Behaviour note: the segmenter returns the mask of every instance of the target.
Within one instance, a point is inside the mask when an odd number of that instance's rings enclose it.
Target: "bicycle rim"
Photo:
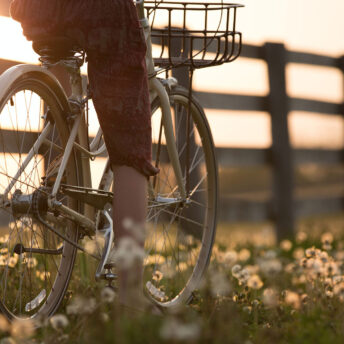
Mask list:
[[[12,84],[0,105],[0,194],[2,201],[0,208],[0,309],[10,320],[17,318],[22,319],[33,318],[39,315],[50,316],[55,312],[63,297],[69,281],[74,263],[76,250],[73,246],[63,241],[39,221],[33,211],[33,203],[29,206],[22,206],[24,196],[31,197],[35,193],[35,208],[47,222],[72,240],[77,241],[77,229],[72,222],[46,210],[46,197],[51,189],[58,169],[58,156],[62,153],[68,138],[69,132],[63,110],[57,97],[44,82],[29,75],[24,75]],[[77,164],[75,158],[70,158],[63,180],[68,184],[77,185]],[[43,143],[33,155],[27,165],[23,168],[29,151],[43,130],[47,128],[48,122],[50,126],[49,133]],[[58,195],[58,199],[72,208],[77,209],[77,202],[67,199],[62,195]]]
[[[184,183],[187,190],[187,200],[180,201],[181,195],[166,148],[164,134],[164,129],[161,125],[161,111],[159,99],[154,102],[152,108],[153,160],[161,172],[150,180],[150,193],[148,205],[146,249],[147,255],[145,261],[144,284],[148,295],[156,302],[165,307],[171,307],[190,301],[193,291],[198,287],[209,261],[215,234],[217,202],[217,168],[214,151],[214,147],[210,129],[201,106],[193,99],[191,105],[191,114],[188,127],[188,91],[178,86],[170,93],[170,101],[179,158],[182,169]]]

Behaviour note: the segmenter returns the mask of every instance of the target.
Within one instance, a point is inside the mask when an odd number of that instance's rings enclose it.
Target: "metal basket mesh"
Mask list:
[[[240,55],[242,39],[241,32],[236,31],[236,21],[237,9],[243,5],[225,2],[186,2],[150,0],[145,2],[146,13],[151,25],[151,35],[154,46],[153,55],[156,65],[163,68],[174,68],[180,66],[188,66],[193,69],[218,65],[235,60]]]

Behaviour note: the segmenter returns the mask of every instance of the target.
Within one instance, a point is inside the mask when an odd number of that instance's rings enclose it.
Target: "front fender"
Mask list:
[[[69,113],[70,111],[69,105],[66,93],[57,78],[49,71],[41,67],[41,66],[25,64],[19,64],[21,65],[16,65],[6,70],[0,77],[0,104],[3,103],[4,99],[7,95],[10,88],[16,80],[23,78],[28,78],[32,77],[36,79],[42,80],[51,90],[52,92],[56,94],[61,107],[64,111],[64,113]]]

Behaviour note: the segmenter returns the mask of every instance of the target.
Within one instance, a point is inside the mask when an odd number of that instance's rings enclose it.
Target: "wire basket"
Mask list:
[[[235,60],[239,55],[241,50],[242,38],[241,32],[236,31],[236,19],[237,9],[244,6],[237,4],[229,3],[225,1],[219,2],[188,2],[152,0],[145,2],[146,13],[151,25],[151,32],[152,42],[155,46],[153,52],[154,61],[157,66],[168,69],[183,66],[188,66],[193,69],[218,65]]]

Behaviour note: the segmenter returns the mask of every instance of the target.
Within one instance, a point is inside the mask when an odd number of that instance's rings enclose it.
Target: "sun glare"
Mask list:
[[[38,56],[32,49],[31,43],[27,41],[23,35],[21,25],[17,22],[10,18],[6,17],[0,16],[0,46],[2,47],[0,53],[0,58],[8,60],[29,63],[34,64],[38,64]]]

